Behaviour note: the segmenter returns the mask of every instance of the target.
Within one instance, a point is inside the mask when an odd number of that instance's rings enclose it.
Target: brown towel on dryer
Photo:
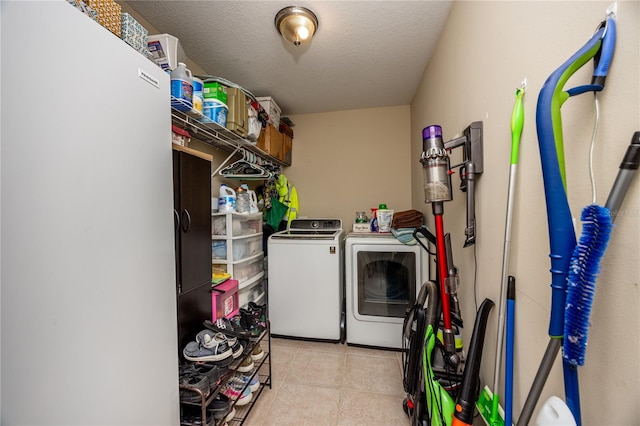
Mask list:
[[[393,216],[392,223],[392,228],[396,229],[403,228],[415,228],[419,227],[423,225],[424,216],[422,212],[413,209],[409,210],[400,212],[395,212]]]

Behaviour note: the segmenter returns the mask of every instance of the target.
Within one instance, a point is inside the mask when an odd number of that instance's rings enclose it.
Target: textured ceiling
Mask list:
[[[429,59],[435,48],[453,1],[278,1],[163,1],[143,0],[126,2],[159,31],[178,37],[187,55],[210,75],[222,77],[242,86],[256,96],[272,96],[283,111],[283,115],[312,113],[410,104],[420,82]],[[292,5],[307,7],[318,16],[319,27],[311,43],[297,48],[281,39],[274,25],[274,17],[281,8]]]

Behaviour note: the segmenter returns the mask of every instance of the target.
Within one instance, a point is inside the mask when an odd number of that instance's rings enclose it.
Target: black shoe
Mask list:
[[[209,329],[222,333],[226,335],[234,337],[247,338],[251,337],[250,332],[241,327],[240,324],[225,318],[219,318],[214,322],[207,320],[204,321],[204,326]]]
[[[231,402],[227,396],[223,394],[218,394],[211,402],[207,407],[207,414],[213,416],[217,420],[224,418],[229,412],[231,406]]]
[[[198,402],[207,397],[209,394],[211,388],[208,377],[198,373],[192,365],[188,364],[184,364],[180,366],[179,371],[180,398],[182,401],[193,402]]]

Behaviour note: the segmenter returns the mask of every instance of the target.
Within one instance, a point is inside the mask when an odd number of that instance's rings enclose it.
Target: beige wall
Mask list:
[[[538,93],[547,76],[585,43],[603,16],[608,1],[536,2],[456,1],[437,49],[426,70],[422,84],[410,106],[290,116],[296,124],[292,166],[283,171],[297,185],[303,217],[340,217],[348,230],[357,210],[368,210],[381,202],[398,211],[416,207],[431,218],[431,206],[424,204],[420,163],[421,129],[429,124],[441,124],[445,139],[452,139],[473,121],[484,122],[485,171],[478,181],[476,211],[478,223],[477,278],[474,286],[474,248],[462,248],[465,222],[464,194],[459,191],[459,176],[454,174],[454,201],[445,204],[444,225],[453,238],[454,259],[461,272],[460,298],[466,325],[464,338],[468,344],[477,304],[487,297],[498,303],[499,295],[510,150],[510,120],[515,90],[526,76],[525,115],[514,214],[510,271],[517,278],[514,414],[518,416],[548,342],[547,330],[550,306],[550,269],[545,204],[535,126],[535,112]],[[586,365],[580,369],[583,422],[587,425],[636,424],[640,417],[639,320],[640,186],[636,179],[628,194],[605,257],[593,307]],[[601,114],[595,165],[599,203],[603,205],[633,131],[640,130],[639,2],[618,1],[618,41],[605,92],[600,97]],[[593,103],[590,94],[567,101],[563,113],[570,203],[576,216],[591,201],[588,171],[588,146],[593,124]],[[481,372],[482,383],[492,387],[498,310],[496,305],[490,317]],[[564,396],[561,366],[556,361],[535,412],[550,395]],[[214,168],[228,155],[196,141],[192,146],[214,155]],[[590,64],[573,76],[568,88],[589,82]],[[202,71],[191,60],[186,63],[198,73]],[[213,179],[214,192],[220,180]]]
[[[386,203],[388,208],[400,211],[409,209],[411,203],[410,164],[413,160],[410,151],[409,105],[403,106],[290,116],[295,124],[294,133],[292,166],[283,171],[296,186],[299,195],[301,216],[312,217],[336,217],[342,219],[344,229],[350,231],[357,211],[365,211],[370,215],[370,208]]]
[[[514,414],[519,415],[549,339],[547,335],[550,306],[549,242],[540,162],[535,127],[536,102],[540,89],[547,77],[589,39],[598,23],[604,18],[609,1],[579,2],[512,2],[458,1],[454,5],[436,51],[427,68],[421,85],[411,105],[411,158],[417,158],[420,152],[422,127],[432,124],[442,124],[445,140],[453,137],[473,121],[484,121],[485,171],[478,181],[477,198],[478,241],[475,248],[477,259],[477,280],[474,290],[474,248],[462,248],[465,215],[463,194],[456,189],[454,201],[445,204],[444,225],[453,237],[454,260],[460,269],[461,281],[460,297],[466,322],[465,340],[468,344],[475,313],[474,297],[478,304],[486,297],[498,302],[499,298],[510,151],[510,120],[515,91],[523,78],[527,77],[527,92],[525,96],[525,126],[522,138],[514,214],[510,271],[517,279]],[[583,424],[588,425],[637,424],[640,414],[640,377],[638,362],[640,320],[638,315],[640,246],[640,182],[638,177],[633,183],[623,206],[602,265],[592,312],[586,366],[579,368]],[[633,132],[640,129],[639,2],[618,1],[618,40],[605,91],[600,96],[600,122],[594,164],[598,190],[598,204],[604,204]],[[567,101],[562,110],[567,160],[569,202],[576,217],[591,200],[588,167],[588,148],[594,121],[593,96],[586,94]],[[481,374],[483,384],[493,385],[498,310],[497,305],[491,314],[487,331]],[[550,395],[564,396],[561,364],[556,362],[538,404],[538,409]],[[410,161],[412,169],[412,206],[430,214],[430,206],[424,205],[420,165]],[[592,68],[589,63],[569,81],[567,88],[589,83]]]

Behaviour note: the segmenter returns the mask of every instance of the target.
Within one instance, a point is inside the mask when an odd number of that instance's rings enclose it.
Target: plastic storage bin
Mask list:
[[[242,263],[235,265],[234,270],[234,279],[237,279],[239,282],[241,284],[247,281],[251,278],[254,277],[263,271],[264,267],[264,262],[263,258],[259,257],[259,258],[252,259]]]
[[[239,313],[240,303],[239,304],[238,281],[234,279],[230,279],[220,284],[219,284],[212,289],[212,321],[215,321],[221,317],[230,318]]]
[[[232,254],[234,261],[242,260],[258,254],[262,252],[262,235],[257,235],[254,237],[249,237],[237,240],[233,240],[232,246],[233,252]]]
[[[265,110],[269,116],[269,122],[277,129],[279,129],[280,118],[281,114],[281,108],[276,104],[275,100],[271,97],[256,97],[256,99],[259,103]]]
[[[185,62],[186,56],[181,46],[178,38],[168,34],[160,34],[156,35],[149,35],[147,38],[147,46],[156,64],[166,71],[170,71],[177,67],[179,62]]]

